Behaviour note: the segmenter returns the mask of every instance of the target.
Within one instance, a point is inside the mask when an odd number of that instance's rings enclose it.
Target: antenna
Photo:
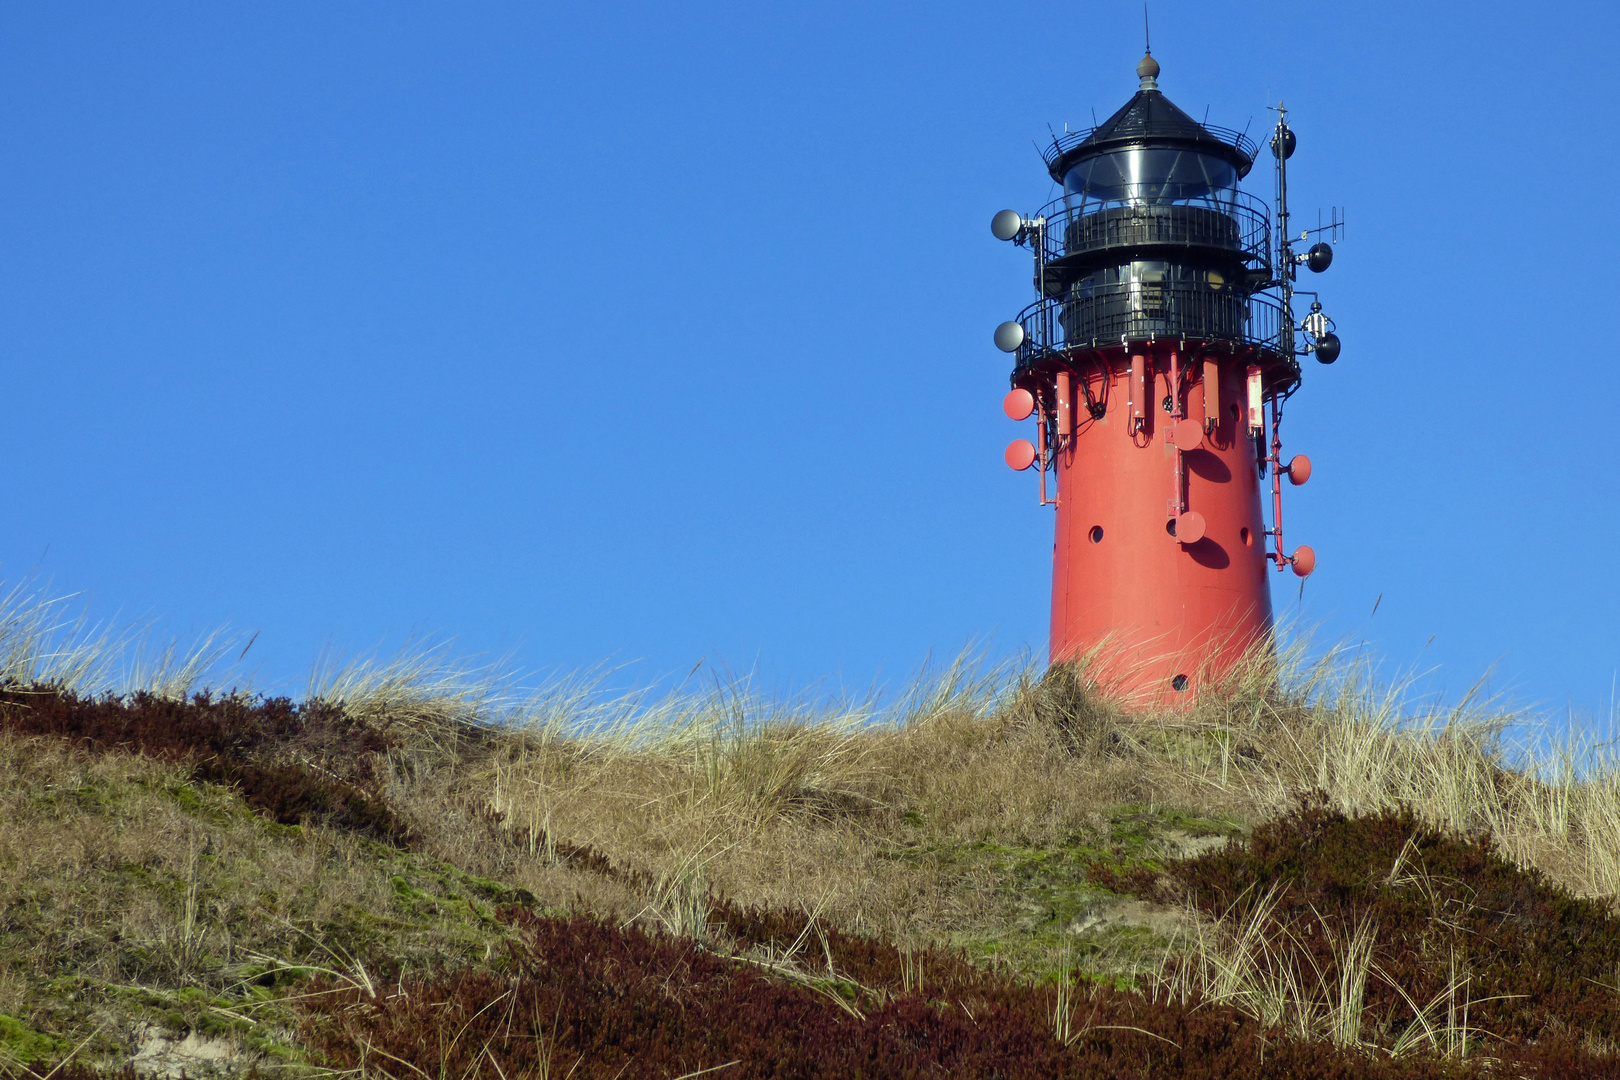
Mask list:
[[[1330,219],[1327,224],[1323,224],[1321,210],[1318,208],[1318,224],[1317,228],[1302,231],[1301,239],[1311,236],[1319,236],[1326,234],[1331,242],[1336,244],[1342,241],[1344,237],[1345,220],[1343,207],[1333,206],[1330,212]]]
[[[1144,1],[1144,25],[1145,53],[1151,56],[1151,44],[1148,15],[1148,4]]]

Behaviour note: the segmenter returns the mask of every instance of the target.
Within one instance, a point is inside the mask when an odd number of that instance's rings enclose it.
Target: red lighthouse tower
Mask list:
[[[1243,134],[1201,124],[1170,102],[1156,86],[1160,67],[1149,54],[1136,66],[1141,88],[1124,106],[1096,128],[1057,136],[1044,155],[1048,172],[1063,195],[1031,217],[1004,210],[991,222],[994,235],[1033,249],[1038,300],[994,334],[997,346],[1017,356],[1004,408],[1013,420],[1036,420],[1036,439],[1013,441],[1005,456],[1014,469],[1039,469],[1041,503],[1056,505],[1049,658],[1055,663],[1082,659],[1111,695],[1143,705],[1180,696],[1218,679],[1273,631],[1267,569],[1311,574],[1316,558],[1308,546],[1286,553],[1282,536],[1282,479],[1304,484],[1312,467],[1305,457],[1281,459],[1282,406],[1301,384],[1300,356],[1332,364],[1341,346],[1318,302],[1298,325],[1293,313],[1297,267],[1326,270],[1333,248],[1321,241],[1296,256],[1293,245],[1341,225],[1289,235],[1286,168],[1297,142],[1282,107],[1269,144],[1276,164],[1276,212],[1239,188],[1259,149]]]

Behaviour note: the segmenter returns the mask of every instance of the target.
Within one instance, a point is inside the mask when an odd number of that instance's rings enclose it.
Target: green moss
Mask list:
[[[431,899],[426,893],[415,887],[402,875],[395,875],[389,879],[391,887],[396,898],[404,901],[413,902]]]
[[[531,908],[539,901],[528,890],[509,886],[499,882],[469,874],[447,864],[436,879],[442,887],[445,900],[466,902],[473,911],[478,911],[470,902],[474,898],[497,904],[517,904]]]
[[[166,785],[165,792],[178,806],[181,810],[189,815],[197,815],[203,810],[204,804],[202,797],[192,785],[184,783]]]
[[[1130,984],[1138,972],[1156,967],[1173,944],[1169,937],[1142,923],[1134,909],[1120,913],[1129,900],[1094,882],[1091,871],[1095,864],[1121,871],[1144,869],[1158,871],[1202,841],[1243,835],[1243,827],[1237,820],[1158,805],[1122,804],[1109,808],[1096,825],[1043,843],[1027,838],[982,839],[966,843],[925,834],[885,856],[899,861],[932,863],[964,876],[989,871],[995,882],[996,912],[979,927],[957,933],[951,942],[987,965],[1009,967],[1032,980],[1052,978],[1066,965],[1079,966],[1081,978]]]
[[[259,1028],[254,1028],[242,1034],[242,1043],[249,1052],[280,1063],[286,1064],[304,1061],[306,1056],[300,1048],[278,1036]]]
[[[105,783],[91,782],[46,789],[32,795],[31,800],[35,805],[49,809],[54,812],[83,813],[101,816],[114,816],[127,802],[118,786]]]
[[[0,1058],[9,1059],[25,1066],[37,1060],[47,1060],[60,1057],[70,1052],[72,1048],[65,1042],[43,1033],[36,1031],[20,1020],[5,1014],[0,1014]]]
[[[201,1011],[191,1027],[198,1033],[206,1037],[216,1037],[243,1032],[251,1028],[252,1024],[244,1020],[233,1019],[212,1011]]]

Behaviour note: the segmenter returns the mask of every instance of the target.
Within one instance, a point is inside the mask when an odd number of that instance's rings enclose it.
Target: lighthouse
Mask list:
[[[1287,203],[1287,166],[1298,142],[1280,105],[1266,147],[1275,171],[1274,206],[1240,188],[1261,150],[1248,135],[1199,122],[1172,103],[1158,87],[1159,65],[1149,53],[1135,68],[1140,88],[1115,114],[1093,128],[1057,135],[1043,153],[1047,172],[1063,193],[1033,215],[1004,210],[992,218],[992,234],[1033,251],[1036,301],[994,331],[994,342],[1015,360],[1003,408],[1012,421],[1034,421],[1033,438],[1015,438],[1004,452],[1009,467],[1037,471],[1039,502],[1055,509],[1050,632],[1051,663],[1080,662],[1109,695],[1143,707],[1181,700],[1222,679],[1250,650],[1267,648],[1274,628],[1268,581],[1275,571],[1308,577],[1317,563],[1313,548],[1283,544],[1283,489],[1309,480],[1312,463],[1304,456],[1282,457],[1283,406],[1301,386],[1303,357],[1332,364],[1340,342],[1315,293],[1299,287],[1299,269],[1320,272],[1330,265],[1343,221],[1292,234]],[[1297,321],[1293,307],[1308,295],[1310,311]]]

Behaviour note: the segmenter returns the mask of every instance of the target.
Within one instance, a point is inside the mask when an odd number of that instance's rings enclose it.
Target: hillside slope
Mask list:
[[[13,679],[0,698],[0,1072],[40,1076],[125,1068],[172,1074],[348,1071],[387,1076],[1072,1076],[1620,1075],[1620,924],[1613,915],[1620,799],[1613,773],[1570,749],[1560,764],[1508,758],[1497,743],[1504,718],[1459,711],[1397,722],[1397,704],[1341,678],[1334,689],[1262,666],[1184,712],[1125,717],[1097,698],[1073,671],[976,675],[960,664],[921,684],[890,716],[782,705],[725,682],[706,692],[610,708],[565,691],[504,713],[393,679],[358,680],[306,702],[141,692],[118,696]]]

